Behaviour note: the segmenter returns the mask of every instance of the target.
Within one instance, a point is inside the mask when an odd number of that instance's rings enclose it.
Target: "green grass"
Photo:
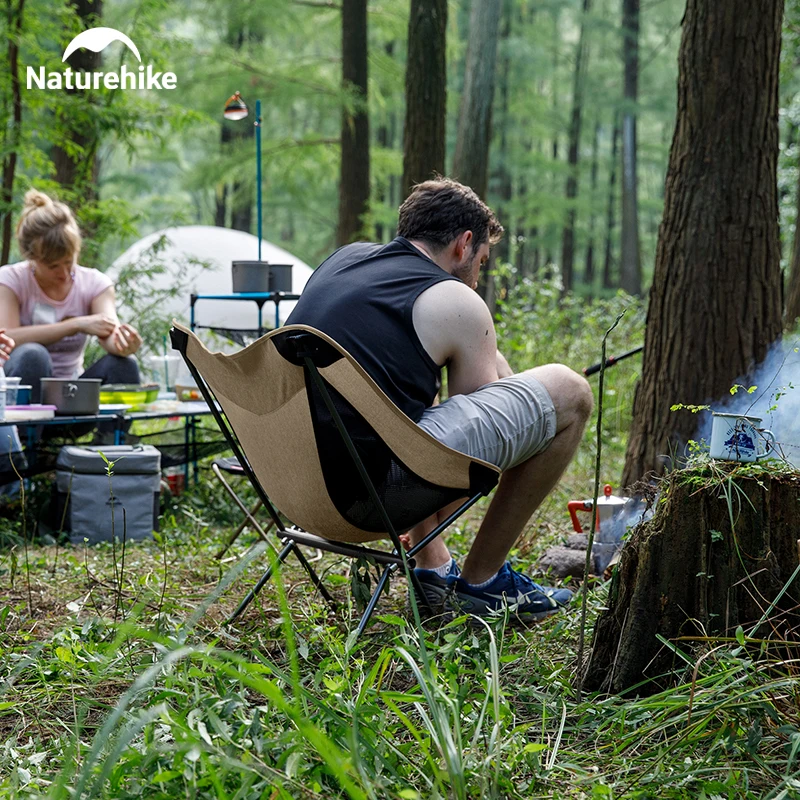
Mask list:
[[[578,606],[527,630],[502,619],[474,627],[463,618],[419,632],[409,620],[404,580],[394,580],[375,623],[355,646],[350,635],[358,616],[350,604],[348,562],[327,555],[318,566],[344,608],[333,616],[291,564],[271,583],[235,628],[220,625],[266,564],[264,556],[242,563],[247,542],[236,545],[221,564],[212,557],[238,519],[204,472],[202,482],[172,505],[156,541],[127,545],[122,573],[120,546],[60,547],[23,542],[17,514],[0,526],[7,533],[0,559],[0,796],[14,798],[425,798],[783,798],[800,797],[800,689],[795,661],[776,661],[756,642],[716,642],[677,667],[674,689],[648,698],[575,697]],[[597,360],[600,337],[623,300],[615,300],[555,316],[540,297],[541,313],[509,314],[501,327],[515,368],[559,359],[579,368]],[[594,450],[591,434],[561,485],[534,518],[512,556],[529,569],[544,549],[569,531],[566,500],[591,496]],[[638,363],[633,359],[607,372],[604,479],[614,482],[620,470]],[[486,504],[478,506],[447,540],[457,557],[464,557]],[[641,316],[633,308],[610,352],[623,351],[641,342]],[[589,631],[605,599],[606,586],[593,584],[589,600]]]

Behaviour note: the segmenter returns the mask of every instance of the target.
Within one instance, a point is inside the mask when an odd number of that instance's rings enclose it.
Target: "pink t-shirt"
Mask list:
[[[36,282],[29,262],[25,261],[0,267],[0,285],[8,286],[18,298],[20,309],[20,326],[55,323],[67,319],[91,314],[91,301],[113,284],[107,276],[95,269],[76,265],[74,269],[72,286],[65,300],[57,301],[47,296]],[[84,371],[83,358],[88,335],[80,333],[62,339],[46,346],[51,355],[54,377],[65,378],[76,378]]]

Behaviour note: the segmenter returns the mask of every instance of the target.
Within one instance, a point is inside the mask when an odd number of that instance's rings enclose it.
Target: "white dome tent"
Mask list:
[[[188,323],[190,316],[190,294],[232,294],[231,261],[258,259],[258,240],[256,236],[240,231],[212,226],[192,225],[166,228],[148,235],[132,245],[114,261],[107,273],[112,281],[123,267],[137,262],[162,236],[167,238],[167,246],[158,254],[158,261],[185,265],[187,259],[201,261],[209,265],[208,269],[197,268],[192,273],[185,295],[168,299],[162,309],[163,313]],[[239,329],[255,329],[257,325],[257,307],[256,302],[216,300],[212,301],[198,300],[195,308],[196,324],[204,326]],[[292,264],[292,293],[300,294],[313,271],[309,266],[287,251],[262,239],[262,259],[272,264]],[[155,290],[168,288],[175,280],[168,270],[150,279]],[[274,325],[274,304],[266,303],[263,308],[263,324],[267,327]],[[282,325],[297,302],[285,301],[279,304],[279,317]]]

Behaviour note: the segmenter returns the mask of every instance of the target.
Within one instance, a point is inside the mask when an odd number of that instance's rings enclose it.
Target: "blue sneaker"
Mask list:
[[[568,604],[573,596],[569,589],[545,587],[538,585],[525,575],[512,569],[507,561],[492,581],[487,586],[477,589],[459,577],[450,579],[455,595],[455,600],[462,611],[480,616],[487,616],[502,611],[507,605],[522,621],[537,621],[549,616]]]
[[[438,614],[443,612],[445,608],[445,602],[452,584],[460,575],[460,570],[454,559],[451,559],[450,570],[446,578],[442,578],[434,570],[415,568],[414,573],[423,591],[423,597],[416,596],[420,610],[428,614]]]

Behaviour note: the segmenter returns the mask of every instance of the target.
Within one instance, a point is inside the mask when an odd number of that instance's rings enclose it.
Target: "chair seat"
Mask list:
[[[213,463],[222,471],[234,475],[241,476],[245,474],[244,470],[239,461],[235,456],[217,458]]]

